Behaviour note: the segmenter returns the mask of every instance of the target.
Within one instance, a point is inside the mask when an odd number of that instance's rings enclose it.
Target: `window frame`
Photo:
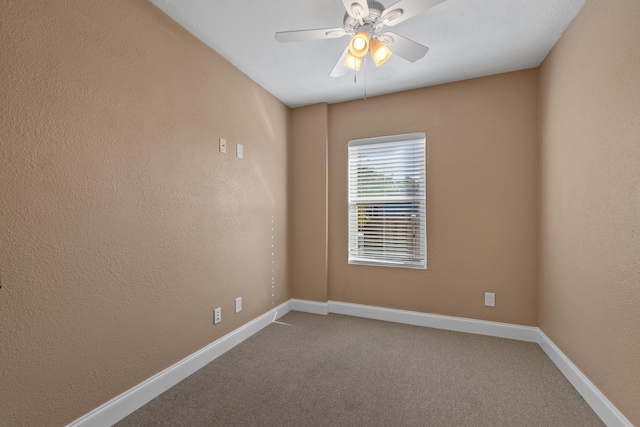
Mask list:
[[[359,265],[423,269],[427,268],[427,155],[426,133],[422,132],[350,140],[348,142],[347,164],[348,238],[348,264]],[[368,197],[368,201],[358,200],[357,196],[352,197],[353,193],[358,191],[358,186],[352,188],[354,183],[362,183],[362,177],[352,171],[352,163],[357,161],[356,155],[357,149],[352,151],[352,147],[373,146],[380,144],[389,144],[397,143],[400,148],[402,143],[408,144],[412,142],[419,142],[423,156],[412,154],[406,156],[407,161],[420,160],[419,180],[417,180],[419,196],[406,194],[398,195],[390,192],[387,196],[386,190],[398,191],[385,186],[385,196]],[[397,208],[408,205],[411,213],[415,208],[419,211],[418,222],[418,255],[413,258],[409,255],[406,259],[397,258],[399,254],[386,250],[392,246],[386,246],[382,243],[380,254],[372,256],[372,252],[367,253],[361,246],[367,244],[371,245],[381,237],[360,239],[362,219],[362,210],[355,207],[365,205],[369,212],[376,212],[375,216],[385,212],[376,222],[375,228],[383,224],[382,239],[386,240],[389,215],[398,215],[397,212],[408,212]],[[407,251],[407,240],[405,236],[400,243],[406,245],[400,249]],[[402,226],[410,226],[410,221],[400,219]],[[377,158],[384,161],[385,157],[381,155]],[[392,196],[392,200],[384,199]],[[366,189],[371,191],[371,186]]]

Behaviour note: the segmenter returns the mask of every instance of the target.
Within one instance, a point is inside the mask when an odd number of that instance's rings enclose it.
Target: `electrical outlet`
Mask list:
[[[242,297],[239,297],[235,299],[235,313],[240,313],[238,312],[242,311]]]
[[[214,310],[214,324],[219,324],[217,323],[221,322],[221,308],[219,307]]]
[[[227,147],[227,143],[226,139],[222,138],[219,138],[219,151],[222,153],[226,153]]]
[[[495,307],[495,293],[491,293],[487,292],[485,294],[485,306],[494,307]]]

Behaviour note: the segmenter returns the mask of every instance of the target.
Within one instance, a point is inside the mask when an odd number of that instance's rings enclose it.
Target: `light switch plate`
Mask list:
[[[227,149],[227,143],[226,139],[222,138],[220,138],[219,141],[219,151],[223,153],[226,153]]]
[[[235,313],[240,313],[238,312],[242,311],[242,297],[239,297],[235,299]]]
[[[238,144],[236,145],[237,149],[237,158],[243,159],[243,146],[242,144]]]

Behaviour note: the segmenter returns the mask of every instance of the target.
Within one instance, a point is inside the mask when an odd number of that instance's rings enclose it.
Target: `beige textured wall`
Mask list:
[[[328,272],[327,259],[327,159],[328,125],[327,121],[328,107],[326,103],[291,110],[290,155],[291,178],[290,184],[290,231],[291,265],[293,294],[295,298],[324,302],[327,301],[327,276]]]
[[[540,75],[541,146],[540,191],[540,265],[539,326],[561,349],[635,425],[640,425],[640,32],[640,3],[636,0],[589,0],[542,65]]]
[[[537,163],[538,139],[537,116],[537,69],[517,72],[333,105],[329,109],[329,299],[340,301],[535,326],[537,319]],[[427,222],[428,268],[424,270],[347,265],[347,142],[351,139],[406,133],[426,131],[427,143]],[[496,308],[484,307],[484,291],[496,292]]]
[[[145,0],[73,1],[5,1],[0,3],[0,273],[0,425],[60,426],[82,415],[291,297],[287,282],[287,167],[288,109]],[[213,327],[211,310],[218,305],[223,309],[223,322]],[[230,151],[226,156],[217,151],[218,137],[228,138]],[[243,296],[244,311],[233,315],[233,298]],[[245,160],[235,159],[235,142],[244,143]],[[271,277],[275,277],[275,292],[272,298]]]

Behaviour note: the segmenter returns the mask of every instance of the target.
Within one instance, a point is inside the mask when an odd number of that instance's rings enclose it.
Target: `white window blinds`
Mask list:
[[[349,263],[419,268],[426,268],[426,206],[425,133],[401,135],[349,141]]]

